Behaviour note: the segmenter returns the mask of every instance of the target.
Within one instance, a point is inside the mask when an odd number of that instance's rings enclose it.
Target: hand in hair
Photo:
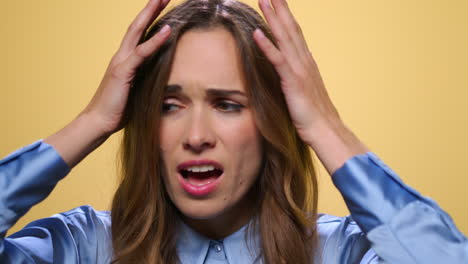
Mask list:
[[[316,63],[309,50],[301,29],[290,10],[286,0],[272,0],[272,6],[268,0],[259,0],[259,5],[279,45],[274,45],[272,41],[265,37],[264,33],[258,28],[254,33],[254,39],[265,55],[275,67],[281,79],[282,88],[288,107],[289,112],[299,135],[316,153],[330,174],[343,165],[346,160],[355,155],[369,151],[350,130],[343,123],[327,92]]]
[[[64,128],[46,139],[45,142],[53,146],[59,152],[61,156],[70,167],[74,166],[93,150],[105,141],[109,136],[123,127],[122,119],[128,96],[131,82],[138,67],[144,60],[147,57],[152,54],[167,40],[170,35],[170,26],[163,27],[159,33],[155,35],[144,43],[138,44],[142,35],[166,6],[170,0],[150,0],[144,8],[137,16],[129,27],[125,35],[119,48],[113,57],[95,94],[86,108],[80,113],[78,117]]]
[[[92,100],[83,112],[98,116],[102,123],[102,128],[105,133],[114,133],[122,128],[121,119],[126,104],[131,82],[138,66],[143,62],[145,58],[154,53],[164,42],[169,37],[170,29],[168,25],[162,28],[160,32],[144,43],[138,45],[142,35],[166,6],[170,0],[150,0],[144,8],[130,25],[127,32],[124,37],[120,47],[111,60],[103,79]]]

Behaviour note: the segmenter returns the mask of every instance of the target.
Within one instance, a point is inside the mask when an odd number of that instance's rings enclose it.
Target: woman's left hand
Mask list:
[[[269,0],[260,0],[259,5],[265,16],[278,43],[278,48],[268,39],[260,29],[257,29],[254,34],[254,38],[259,46],[275,67],[281,79],[283,92],[293,121],[299,134],[303,140],[306,140],[315,126],[320,122],[336,121],[340,119],[338,113],[335,108],[329,97],[320,74],[317,66],[308,48],[301,29],[299,25],[294,18],[285,0],[272,0],[273,8],[269,5]]]
[[[356,154],[366,152],[367,148],[349,131],[343,123],[327,92],[315,61],[309,50],[301,29],[291,12],[285,0],[272,0],[272,7],[268,0],[259,0],[259,5],[278,43],[278,48],[258,28],[254,33],[254,38],[257,44],[276,69],[281,79],[281,85],[291,117],[301,139],[312,147],[329,171],[331,173],[347,159]]]

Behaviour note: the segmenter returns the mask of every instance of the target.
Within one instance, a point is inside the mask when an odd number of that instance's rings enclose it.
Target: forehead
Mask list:
[[[231,33],[222,27],[217,27],[210,29],[203,29],[191,30],[183,34],[177,43],[175,55],[169,79],[169,84],[178,84],[184,87],[214,87],[230,89],[236,88],[244,91],[242,68],[239,54],[235,40]]]

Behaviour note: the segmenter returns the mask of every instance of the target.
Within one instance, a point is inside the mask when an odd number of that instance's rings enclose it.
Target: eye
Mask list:
[[[174,104],[168,104],[164,103],[162,109],[162,113],[165,114],[172,112],[173,112],[179,109],[179,106],[178,106]]]
[[[215,102],[214,106],[219,110],[223,112],[240,112],[244,106],[240,104],[234,103],[224,100],[220,100],[216,102]]]
[[[180,109],[181,107],[173,102],[177,100],[174,100],[173,98],[169,98],[165,100],[162,105],[162,114],[168,114],[176,111]]]

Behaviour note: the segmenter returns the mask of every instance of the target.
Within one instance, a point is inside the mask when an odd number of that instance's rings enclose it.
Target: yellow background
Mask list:
[[[436,200],[452,217],[463,232],[468,233],[467,163],[468,135],[467,101],[468,97],[468,2],[464,0],[439,1],[415,0],[372,0],[354,1],[322,0],[290,0],[290,5],[303,29],[308,43],[318,63],[331,96],[345,121],[359,137],[409,184],[424,194]],[[53,133],[75,117],[86,105],[92,96],[129,23],[146,2],[141,0],[67,0],[24,0],[10,1],[2,0],[0,7],[1,30],[0,53],[0,90],[0,156],[4,156],[18,148]],[[68,210],[79,205],[90,204],[100,210],[108,210],[115,186],[115,153],[118,142],[117,134],[78,165],[67,178],[60,182],[51,195],[22,218],[9,232],[16,231],[30,221]],[[337,215],[348,215],[343,201],[331,183],[325,171],[321,168],[320,183],[320,211]],[[256,1],[245,1],[256,7]]]

